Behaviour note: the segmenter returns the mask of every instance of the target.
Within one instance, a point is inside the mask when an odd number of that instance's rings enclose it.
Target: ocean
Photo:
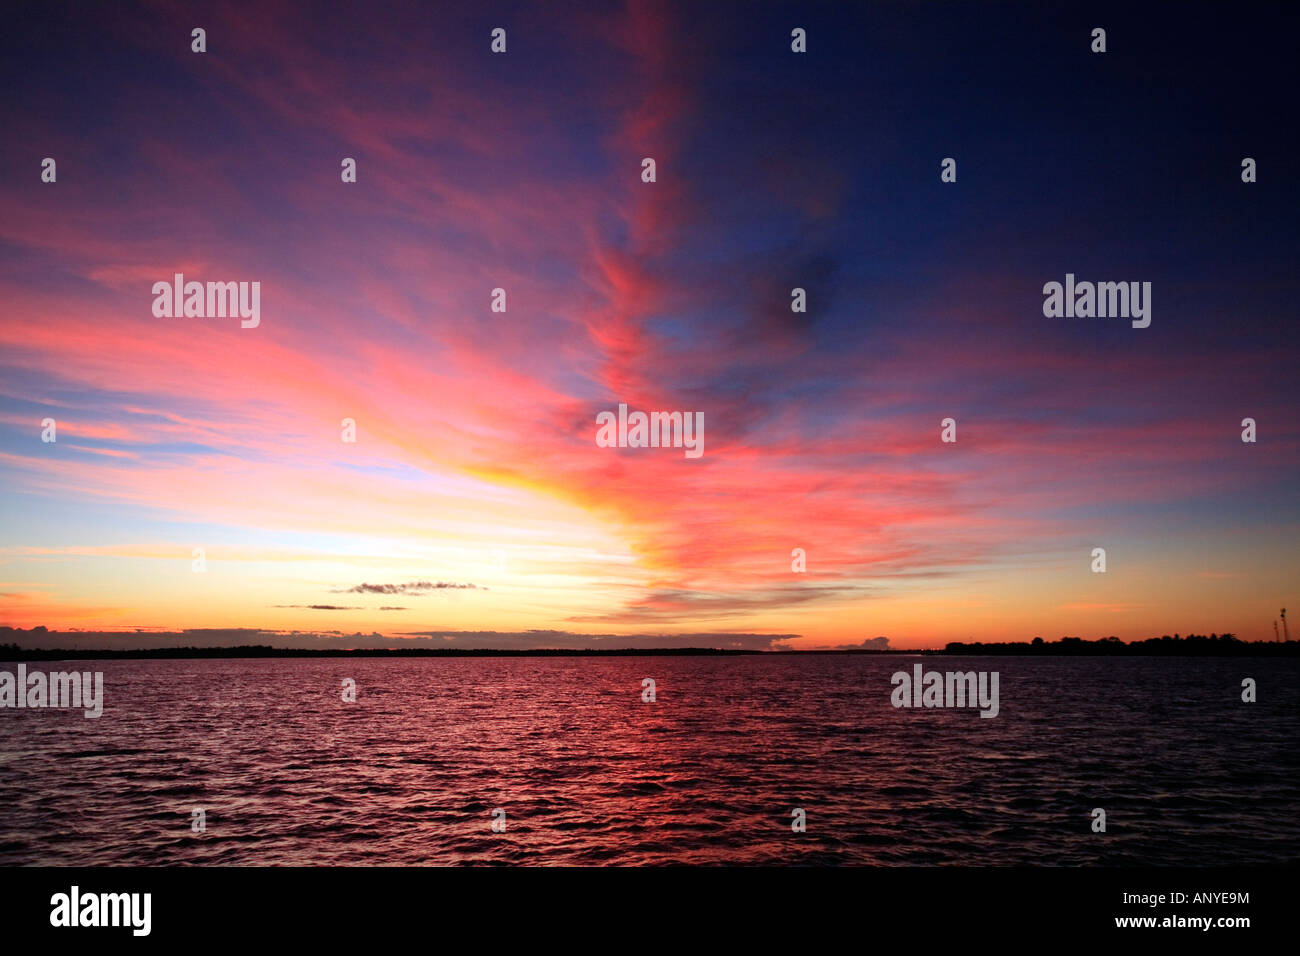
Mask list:
[[[0,865],[103,865],[787,864],[792,865],[1228,865],[1300,861],[1300,660],[1286,659],[1069,658],[824,655],[706,657],[193,659],[28,662],[29,671],[103,671],[103,715],[89,720],[80,710],[0,709]],[[891,704],[891,675],[921,662],[927,670],[999,672],[999,708],[991,720],[974,707],[898,708]],[[1256,703],[1240,699],[1246,676],[1258,682]],[[643,700],[645,678],[654,680],[654,701]],[[355,682],[355,702],[342,700],[348,680]],[[1105,812],[1105,832],[1095,832],[1097,809]]]

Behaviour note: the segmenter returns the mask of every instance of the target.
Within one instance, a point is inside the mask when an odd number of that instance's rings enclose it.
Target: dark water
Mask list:
[[[976,710],[893,709],[889,675],[912,667],[916,657],[784,656],[727,658],[106,661],[74,665],[105,672],[105,716],[89,721],[77,711],[0,710],[0,864],[448,864],[474,862],[553,864],[710,863],[759,864],[1235,864],[1300,860],[1300,662],[1293,660],[927,658],[927,669],[999,671],[1000,715],[982,720]],[[1259,703],[1240,702],[1240,681],[1246,675],[1259,681]],[[1107,833],[1092,833],[1090,813],[1098,806],[1107,812]],[[341,702],[341,679],[357,680],[357,703]],[[643,677],[657,680],[657,702],[641,702]],[[191,810],[205,808],[207,832],[191,833]],[[493,834],[491,812],[504,807],[507,831]],[[790,831],[795,807],[806,811],[807,832]],[[28,668],[69,671],[73,664],[40,662]]]

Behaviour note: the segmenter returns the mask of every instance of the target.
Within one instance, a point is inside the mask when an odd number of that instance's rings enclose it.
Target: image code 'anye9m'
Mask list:
[[[788,2],[169,2],[9,4],[0,47],[0,920],[54,942],[212,939],[333,899],[414,932],[430,892],[448,914],[492,899],[606,899],[623,926],[643,924],[663,898],[681,915],[711,899],[860,899],[903,920],[996,918],[1003,943],[1037,931],[1236,944],[1281,925],[1268,914],[1300,859],[1300,654],[1286,609],[1300,605],[1300,140],[1295,131],[1300,15],[1286,4]],[[340,939],[323,919],[259,930],[264,941]]]

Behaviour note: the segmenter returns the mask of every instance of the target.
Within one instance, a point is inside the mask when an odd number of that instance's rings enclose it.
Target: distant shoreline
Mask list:
[[[941,649],[879,649],[763,650],[696,647],[650,648],[288,648],[265,645],[244,645],[224,647],[196,647],[190,646],[120,649],[94,648],[23,648],[12,644],[0,645],[0,661],[140,659],[371,658],[618,657],[811,656],[837,655],[858,656],[1015,656],[1044,657],[1300,657],[1300,642],[1245,642],[1230,638],[1191,638],[1167,638],[1127,643],[1111,640],[1084,641],[1075,637],[1053,642],[950,643]]]

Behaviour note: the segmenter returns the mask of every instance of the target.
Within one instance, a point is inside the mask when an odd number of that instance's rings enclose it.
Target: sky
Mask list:
[[[587,635],[682,643],[682,635],[743,635],[797,649],[853,645],[882,636],[901,649],[958,641],[1224,632],[1265,640],[1300,579],[1297,178],[1295,16],[1276,6],[1178,6],[1176,15],[1093,4],[364,3],[17,5],[0,45],[0,625],[95,631],[242,629],[445,639],[550,632],[579,647]],[[596,415],[627,408],[703,414],[703,452],[598,445]],[[1044,283],[1080,280],[1151,282],[1151,319],[1044,316]],[[258,281],[261,320],[155,315],[153,283]],[[793,28],[806,29],[807,53],[791,51]],[[1106,29],[1107,52],[1091,52],[1093,28]],[[206,53],[191,51],[192,28],[206,30]],[[792,312],[791,289],[805,289],[807,312]],[[1257,182],[1242,182],[1242,158],[1256,160]],[[490,50],[495,27],[506,30],[506,53]],[[356,182],[342,182],[343,158],[356,159]],[[42,182],[43,158],[56,159],[56,181]]]

